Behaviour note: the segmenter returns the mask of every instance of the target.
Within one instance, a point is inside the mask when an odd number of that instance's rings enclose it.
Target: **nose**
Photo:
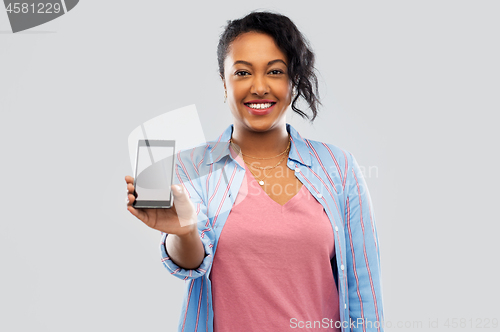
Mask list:
[[[250,92],[259,96],[263,96],[269,92],[269,86],[265,76],[261,75],[255,75],[253,80],[252,83],[251,91]]]

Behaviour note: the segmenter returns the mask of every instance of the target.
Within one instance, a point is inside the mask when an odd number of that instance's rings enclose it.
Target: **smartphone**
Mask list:
[[[136,159],[136,165],[134,181],[135,193],[135,200],[133,204],[134,208],[170,208],[173,202],[171,188],[173,178],[175,149],[175,140],[158,140],[140,139],[138,145]]]

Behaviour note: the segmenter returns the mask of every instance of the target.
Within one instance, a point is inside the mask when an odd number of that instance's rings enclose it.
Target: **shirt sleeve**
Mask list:
[[[160,245],[161,259],[162,263],[170,272],[174,276],[184,280],[194,279],[203,276],[207,271],[212,263],[213,257],[214,231],[212,231],[207,214],[206,204],[203,199],[200,183],[200,179],[193,167],[195,163],[190,160],[186,161],[184,157],[180,150],[176,155],[174,170],[174,179],[173,183],[181,185],[188,194],[195,207],[197,215],[197,219],[198,233],[202,242],[205,252],[205,256],[200,266],[195,269],[185,269],[180,267],[172,261],[168,255],[166,248],[166,241],[168,234],[162,232]]]
[[[346,255],[349,302],[349,309],[352,331],[375,331],[379,332],[383,331],[383,313],[379,246],[372,204],[368,188],[356,159],[351,153],[347,177],[348,185],[346,189],[345,214],[346,242],[347,246]]]

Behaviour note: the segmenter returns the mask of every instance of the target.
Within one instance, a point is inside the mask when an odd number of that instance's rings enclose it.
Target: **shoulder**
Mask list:
[[[204,161],[207,153],[210,148],[210,144],[211,143],[207,142],[191,148],[179,150],[176,153],[176,162],[183,164],[187,164],[198,165]]]
[[[343,178],[347,171],[352,165],[352,154],[348,151],[337,146],[333,144],[318,141],[305,138],[304,139],[309,149],[314,164],[327,164],[335,167],[340,174],[341,174]]]
[[[194,175],[195,177],[199,177],[210,174],[222,167],[223,163],[213,162],[220,159],[224,154],[227,149],[228,142],[218,140],[216,141],[209,141],[190,148],[180,150],[176,152],[175,163],[177,167],[182,169],[182,171],[188,175]]]

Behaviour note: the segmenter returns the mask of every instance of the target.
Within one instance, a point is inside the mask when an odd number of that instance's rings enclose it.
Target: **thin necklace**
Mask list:
[[[244,156],[255,159],[262,160],[272,159],[279,156],[283,154],[289,149],[290,145],[290,135],[289,138],[289,143],[288,147],[284,151],[277,155],[272,157],[262,158],[255,157],[247,155],[242,153],[238,146],[234,143],[232,141],[232,137],[229,141],[232,147]]]
[[[285,154],[275,166],[262,167],[254,166],[251,164],[247,162],[242,158],[245,163],[250,166],[256,168],[263,170],[264,177],[261,179],[259,179],[258,183],[262,186],[266,183],[264,183],[263,179],[267,178],[266,177],[265,171],[268,169],[273,169],[280,165],[282,162],[286,157],[286,155]],[[240,153],[245,156],[257,159],[271,159],[284,154],[288,151],[289,151],[291,145],[291,141],[289,139],[289,143],[286,149],[281,153],[274,157],[268,158],[259,158],[248,156],[243,154],[239,148],[233,143],[231,139],[230,140],[231,146]],[[254,177],[258,179],[253,172],[249,169],[249,170]]]

